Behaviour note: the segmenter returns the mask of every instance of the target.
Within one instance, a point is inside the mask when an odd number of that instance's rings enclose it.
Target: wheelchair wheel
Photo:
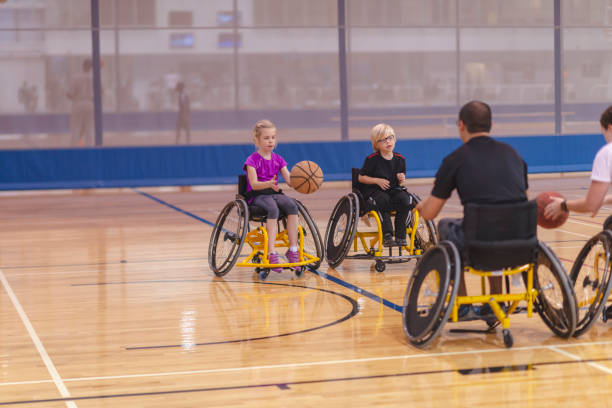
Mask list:
[[[534,288],[538,291],[538,295],[534,302],[537,310],[545,324],[557,335],[564,338],[572,336],[576,328],[577,314],[576,299],[568,276],[562,264],[550,248],[544,242],[538,242],[538,261],[534,273]]]
[[[330,267],[334,268],[342,263],[348,252],[355,236],[357,222],[359,214],[359,205],[357,197],[354,193],[349,193],[341,198],[336,205],[334,209],[327,225],[325,237],[326,251],[326,258]]]
[[[421,348],[425,347],[437,337],[450,315],[457,293],[461,269],[460,257],[455,245],[448,241],[444,241],[429,249],[420,260],[416,266],[408,285],[404,299],[404,305],[402,313],[402,319],[404,332],[412,344]]]
[[[612,230],[612,215],[611,215],[607,217],[603,224],[603,230]]]
[[[234,266],[242,249],[247,231],[248,217],[248,208],[246,202],[241,199],[237,199],[228,203],[223,209],[217,219],[209,242],[208,255],[209,266],[217,276],[223,276]]]
[[[323,244],[320,233],[310,214],[300,201],[296,200],[298,205],[298,222],[302,227],[304,235],[304,241],[303,250],[309,254],[318,257],[320,260],[315,263],[309,264],[306,266],[314,270],[318,269],[324,257],[324,251]]]
[[[434,222],[430,220],[425,220],[421,217],[419,217],[419,224],[418,224],[415,236],[415,249],[420,249],[424,253],[429,248],[437,244],[438,243],[437,230]],[[408,214],[408,216],[406,224],[408,228],[411,228],[413,224],[414,214],[414,210]],[[420,197],[414,194],[410,193],[414,200],[417,204],[421,201]]]
[[[578,320],[574,337],[578,337],[587,331],[595,321],[605,307],[612,285],[610,262],[612,246],[612,231],[604,230],[593,237],[585,244],[576,259],[570,273],[570,278],[573,284],[578,306]]]

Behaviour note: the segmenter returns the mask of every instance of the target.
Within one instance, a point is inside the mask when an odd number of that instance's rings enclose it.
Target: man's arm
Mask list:
[[[431,220],[435,218],[439,213],[445,204],[447,200],[438,198],[430,195],[424,200],[419,203],[416,208],[419,212],[420,216],[427,220]]]

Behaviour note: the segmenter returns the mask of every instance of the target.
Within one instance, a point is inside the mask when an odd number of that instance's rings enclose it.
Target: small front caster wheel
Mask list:
[[[511,348],[513,345],[513,339],[512,334],[511,334],[509,329],[503,329],[503,337],[504,343],[507,348]]]
[[[375,264],[375,270],[378,272],[384,272],[386,268],[386,266],[384,262],[379,260],[377,260]]]

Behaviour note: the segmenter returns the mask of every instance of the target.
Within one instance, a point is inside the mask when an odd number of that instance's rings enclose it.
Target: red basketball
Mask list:
[[[564,199],[566,198],[563,195],[557,192],[553,191],[546,191],[548,192],[543,192],[537,195],[536,199],[538,210],[537,222],[539,226],[548,229],[558,228],[565,223],[569,215],[569,212],[563,212],[558,218],[554,219],[549,218],[545,218],[544,214],[544,210],[548,203],[552,201],[551,197],[558,197]]]

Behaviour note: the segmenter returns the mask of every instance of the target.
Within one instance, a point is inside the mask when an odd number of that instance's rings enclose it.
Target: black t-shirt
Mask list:
[[[455,150],[444,159],[436,175],[434,185],[431,194],[437,198],[448,199],[452,192],[456,188],[463,205],[468,203],[487,204],[507,203],[518,202],[527,200],[526,191],[528,187],[527,174],[527,165],[517,152],[509,145],[486,136],[480,136],[472,139]]]
[[[365,175],[370,177],[387,179],[390,183],[390,188],[401,187],[396,175],[399,173],[405,174],[406,170],[406,162],[404,157],[398,153],[393,152],[393,158],[389,160],[382,157],[379,152],[375,152],[366,158],[360,171],[360,175]],[[383,191],[377,184],[366,184],[360,183],[360,189],[366,198],[368,197],[376,191]]]

